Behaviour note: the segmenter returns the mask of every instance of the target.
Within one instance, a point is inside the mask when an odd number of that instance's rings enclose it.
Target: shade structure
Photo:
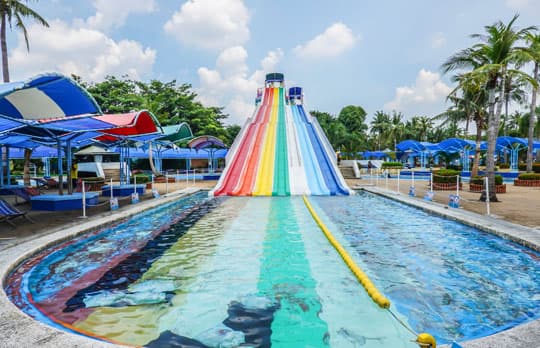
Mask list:
[[[103,135],[96,139],[103,142],[113,142],[132,137],[140,137],[144,135],[157,134],[159,131],[160,125],[156,118],[148,111],[144,110],[140,111],[123,114],[111,114],[96,116],[94,119],[115,125],[109,129],[102,130]],[[143,141],[151,139],[152,137],[139,138],[138,141]]]
[[[25,81],[0,84],[0,114],[14,119],[37,120],[67,117],[84,114],[101,114],[101,110],[93,97],[86,92],[80,85],[70,78],[58,73],[48,73],[33,77]]]
[[[226,147],[223,142],[219,139],[213,136],[200,136],[193,139],[188,142],[188,147],[198,150],[209,148],[226,148]]]

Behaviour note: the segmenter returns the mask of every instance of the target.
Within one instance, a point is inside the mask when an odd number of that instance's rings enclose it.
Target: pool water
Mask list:
[[[24,262],[7,280],[6,291],[14,303],[31,316],[50,325],[110,342],[151,347],[186,346],[195,347],[244,345],[254,347],[418,347],[410,341],[416,338],[398,323],[390,314],[373,303],[324,236],[305,207],[301,197],[247,197],[208,199],[205,192],[160,207],[53,247]],[[347,197],[310,197],[314,208],[351,255],[392,303],[392,310],[415,330],[431,332],[441,343],[482,336],[540,317],[540,254],[479,231],[370,194]]]

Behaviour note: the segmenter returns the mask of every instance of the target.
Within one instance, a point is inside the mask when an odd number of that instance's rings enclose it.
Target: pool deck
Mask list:
[[[116,211],[101,214],[85,219],[81,219],[80,223],[66,228],[61,227],[46,233],[16,240],[0,252],[0,274],[2,281],[2,288],[0,292],[0,346],[5,348],[38,347],[79,347],[83,348],[108,347],[115,347],[116,345],[102,342],[79,335],[70,333],[51,327],[31,318],[19,310],[7,297],[4,291],[4,282],[6,277],[13,268],[28,257],[61,241],[70,239],[86,231],[104,227],[119,219],[128,217],[201,190],[197,188],[188,188],[165,195],[160,198],[148,200]]]
[[[5,347],[114,347],[115,345],[98,341],[82,336],[53,328],[29,317],[20,311],[7,297],[3,289],[3,282],[8,273],[20,262],[39,251],[62,240],[69,239],[86,231],[102,227],[118,219],[130,216],[199,190],[195,188],[189,188],[168,194],[158,199],[152,199],[112,212],[103,213],[80,221],[80,223],[56,228],[36,235],[16,239],[0,251],[0,274],[2,278],[2,288],[0,295],[0,346]],[[540,251],[540,230],[515,224],[493,217],[478,214],[461,209],[454,209],[440,203],[424,201],[421,197],[414,198],[378,187],[367,185],[360,189],[393,199],[419,208],[490,232]],[[463,347],[470,348],[538,347],[540,340],[540,319],[499,333],[491,336],[466,342],[459,342]]]
[[[398,194],[394,191],[390,191],[379,187],[366,185],[359,188],[359,189],[389,198],[418,208],[431,213],[438,215],[490,232],[503,238],[511,240],[536,250],[540,251],[540,231],[533,228],[519,225],[502,220],[492,216],[481,215],[459,208],[450,208],[446,205],[434,202],[427,201],[420,197],[410,197],[405,194]],[[465,348],[527,348],[540,346],[540,319],[539,319],[490,336],[460,343]]]

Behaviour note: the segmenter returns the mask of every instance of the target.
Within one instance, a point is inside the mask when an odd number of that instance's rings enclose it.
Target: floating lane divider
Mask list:
[[[364,288],[373,301],[382,308],[388,310],[393,317],[416,337],[415,342],[421,347],[436,348],[436,341],[433,336],[427,333],[422,333],[418,334],[409,327],[394,314],[390,309],[391,301],[383,295],[382,295],[369,278],[352,259],[352,258],[339,242],[335,238],[314,210],[307,197],[303,196],[304,203],[319,227],[325,235],[331,244],[336,250],[354,275]]]

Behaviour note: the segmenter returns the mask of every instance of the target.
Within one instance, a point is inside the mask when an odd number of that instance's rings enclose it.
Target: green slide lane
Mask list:
[[[262,257],[260,261],[260,276],[258,285],[259,295],[278,300],[281,306],[274,314],[274,319],[271,326],[272,333],[271,342],[273,347],[327,347],[328,325],[319,317],[322,307],[316,289],[317,285],[312,276],[309,262],[307,258],[297,217],[292,204],[293,197],[277,197],[271,199],[269,217],[267,225]]]
[[[274,196],[283,196],[290,195],[288,156],[286,128],[284,97],[284,88],[279,88],[279,95],[278,118],[277,122],[275,159],[274,174],[274,182],[272,194]]]

